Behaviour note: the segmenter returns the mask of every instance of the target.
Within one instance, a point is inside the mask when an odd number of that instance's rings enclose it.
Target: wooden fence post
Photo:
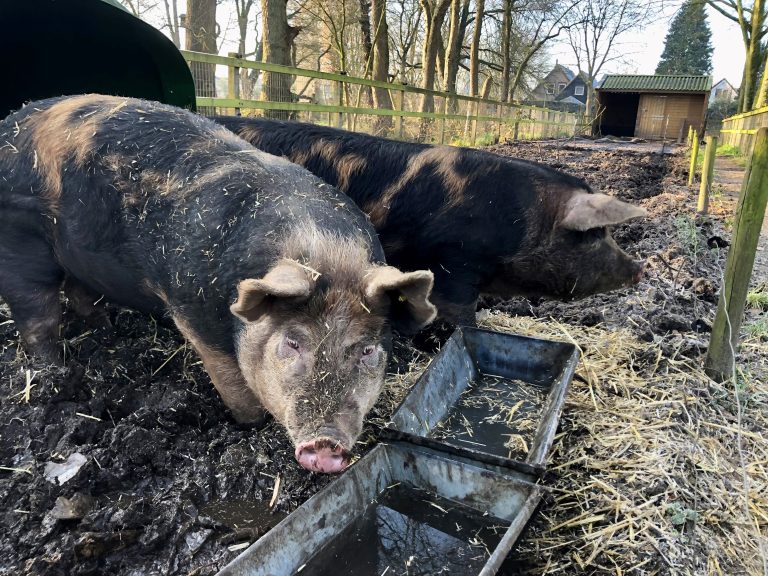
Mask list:
[[[521,116],[521,110],[519,107],[516,112],[514,124],[513,135],[513,140],[517,141],[519,137],[519,124]]]
[[[338,95],[338,104],[340,107],[344,105],[344,93],[345,87],[343,81],[337,81]],[[339,112],[337,116],[337,128],[343,128],[343,113]],[[346,74],[345,72],[341,71],[340,74]]]
[[[699,150],[699,138],[696,130],[693,130],[692,137],[692,141],[693,143],[691,151],[691,156],[689,168],[688,187],[691,187],[693,184],[695,176],[696,162]]]
[[[240,68],[232,65],[227,67],[228,75],[228,80],[227,89],[228,93],[227,97],[230,99],[240,99]],[[229,113],[240,117],[241,113],[240,108],[236,107],[227,111]],[[241,54],[234,52],[229,52],[227,57],[234,58],[242,58]]]
[[[693,127],[692,125],[689,125],[689,128],[686,142],[689,147],[692,143],[692,137],[694,132]]]
[[[443,100],[442,112],[443,116],[441,119],[440,130],[440,145],[444,144],[445,140],[446,124],[446,120],[445,116],[448,111],[449,99],[447,91]]]
[[[763,127],[759,129],[755,137],[752,155],[745,176],[734,220],[732,242],[728,253],[724,275],[724,281],[720,293],[719,302],[705,364],[705,371],[711,377],[722,381],[730,377],[732,373],[734,360],[733,353],[737,348],[741,324],[758,242],[768,200],[768,128]]]
[[[401,139],[403,138],[404,128],[404,118],[402,114],[398,116],[398,138]],[[399,94],[399,99],[398,106],[401,113],[404,111],[404,103],[405,95],[404,97],[405,91],[400,89]]]
[[[500,104],[496,104],[497,119],[497,143],[501,143],[502,133],[502,120],[503,106]]]
[[[476,144],[478,123],[479,109],[480,103],[476,101],[474,103],[474,116],[472,126],[471,138],[472,136],[471,145],[474,147]]]
[[[717,145],[717,137],[711,136],[707,136],[705,140],[706,147],[699,194],[697,206],[697,214],[708,214],[709,197],[714,171],[715,156]]]

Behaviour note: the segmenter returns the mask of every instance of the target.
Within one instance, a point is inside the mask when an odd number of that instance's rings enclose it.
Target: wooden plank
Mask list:
[[[692,143],[691,155],[689,167],[688,187],[692,186],[695,176],[696,161],[697,159],[699,148],[699,137],[697,131],[693,130],[691,135]]]
[[[212,54],[182,50],[180,52],[187,62],[198,62],[280,73],[303,77],[345,82],[351,84],[382,88],[418,94],[429,94],[439,97],[444,97],[447,93],[403,84],[385,82],[333,73],[291,67],[239,58],[233,58]],[[521,104],[517,102],[505,102],[466,95],[455,94],[451,97],[470,102],[486,103],[494,105],[498,104],[511,110],[521,109],[528,110],[543,110],[539,107]]]
[[[705,139],[705,152],[704,163],[702,168],[700,188],[697,205],[697,213],[703,215],[708,213],[709,199],[714,172],[714,166],[718,137],[708,136]]]
[[[198,97],[196,101],[198,106],[229,108],[239,107],[244,109],[267,110],[279,110],[334,113],[343,113],[382,116],[398,116],[440,119],[444,117],[449,120],[465,120],[466,116],[455,114],[448,114],[393,110],[346,106],[337,106],[317,104],[288,102],[274,102],[255,100],[203,97]],[[494,122],[498,120],[496,116],[479,116],[480,120]],[[543,121],[528,119],[520,119],[521,123],[543,124]],[[509,117],[510,123],[513,118]]]
[[[708,351],[705,363],[705,370],[710,377],[723,381],[732,376],[734,364],[734,352],[738,346],[740,329],[760,233],[768,201],[768,127],[758,130],[752,155],[747,169],[734,220],[732,242],[728,253],[722,287]]]

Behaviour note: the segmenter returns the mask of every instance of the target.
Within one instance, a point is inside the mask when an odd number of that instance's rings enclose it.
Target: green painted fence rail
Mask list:
[[[227,68],[228,83],[226,97],[215,97],[198,92],[196,99],[197,107],[208,113],[241,113],[246,110],[302,112],[310,115],[309,121],[318,121],[318,114],[327,114],[327,123],[333,123],[331,118],[336,117],[335,125],[342,126],[345,115],[352,130],[357,128],[357,117],[397,117],[399,137],[403,137],[403,121],[408,118],[439,120],[439,142],[445,141],[447,121],[453,122],[454,131],[459,138],[470,135],[472,145],[476,143],[479,123],[485,123],[486,133],[495,133],[500,140],[504,127],[510,137],[568,137],[581,134],[586,128],[582,115],[546,108],[427,89],[405,84],[389,83],[335,73],[284,66],[241,58],[233,55],[223,56],[182,50],[182,54],[190,67],[206,65],[210,68],[208,85],[215,85],[214,66],[223,66]],[[279,102],[240,97],[239,83],[241,69],[279,73],[286,75],[331,83],[337,92],[334,104],[311,102]],[[347,91],[351,86],[388,89],[393,103],[393,109],[360,106],[361,94],[357,94],[355,105],[350,105],[350,95]],[[434,109],[443,111],[427,112],[418,111],[420,101],[406,102],[406,93],[419,96],[430,95],[437,99]],[[464,111],[448,108],[449,101],[454,107],[463,105]]]
[[[763,107],[755,110],[735,115],[724,119],[722,125],[720,132],[722,136],[721,141],[721,145],[731,145],[739,148],[742,154],[746,157],[751,156],[754,144],[755,136],[760,128],[764,127],[768,127],[768,107]]]

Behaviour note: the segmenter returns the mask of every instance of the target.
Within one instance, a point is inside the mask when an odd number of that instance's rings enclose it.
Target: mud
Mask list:
[[[67,353],[67,368],[36,366],[24,354],[8,308],[0,304],[0,575],[212,575],[248,545],[333,478],[311,473],[297,466],[287,435],[274,421],[260,431],[238,426],[223,407],[198,359],[175,331],[154,319],[124,309],[110,308],[112,327],[92,328],[66,310],[62,331]],[[625,250],[648,260],[648,276],[638,287],[567,303],[519,299],[483,302],[483,306],[575,324],[628,326],[644,339],[662,340],[671,353],[698,354],[705,347],[715,305],[728,232],[722,218],[694,219],[691,215],[692,192],[685,190],[686,160],[679,156],[524,143],[493,147],[500,154],[541,160],[586,178],[596,190],[641,203],[650,211],[650,218],[618,227],[614,235]],[[397,341],[389,373],[407,372],[414,363],[424,364],[424,357],[405,342]],[[392,387],[374,409],[370,422],[385,421],[403,388]],[[67,462],[71,477],[62,484],[46,471],[46,464]],[[355,451],[361,455],[375,443],[375,427],[369,422]],[[226,510],[247,510],[246,518],[233,517]],[[280,488],[270,509],[278,477]],[[76,453],[86,462],[78,467]]]

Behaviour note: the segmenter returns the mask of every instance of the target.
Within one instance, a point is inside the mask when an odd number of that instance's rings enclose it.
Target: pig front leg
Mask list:
[[[107,311],[102,296],[93,292],[80,282],[68,275],[64,282],[63,289],[70,305],[77,315],[84,319],[90,327],[95,328],[108,327],[112,325]]]
[[[202,340],[185,319],[175,313],[171,315],[179,330],[190,343],[199,355],[205,368],[222,400],[238,423],[259,426],[266,421],[267,412],[252,392],[248,387],[235,357],[220,351],[206,344]]]
[[[59,295],[63,272],[55,259],[51,246],[44,240],[32,234],[25,228],[25,224],[31,227],[36,223],[29,224],[28,216],[4,207],[0,212],[0,295],[7,303],[11,311],[11,315],[24,341],[27,352],[47,362],[62,363],[58,344],[61,318]]]
[[[435,281],[433,291],[430,299],[438,310],[438,318],[455,326],[461,326],[476,327],[476,311],[479,292],[477,286],[479,279],[465,273],[459,272],[450,273],[446,270],[435,271]]]

